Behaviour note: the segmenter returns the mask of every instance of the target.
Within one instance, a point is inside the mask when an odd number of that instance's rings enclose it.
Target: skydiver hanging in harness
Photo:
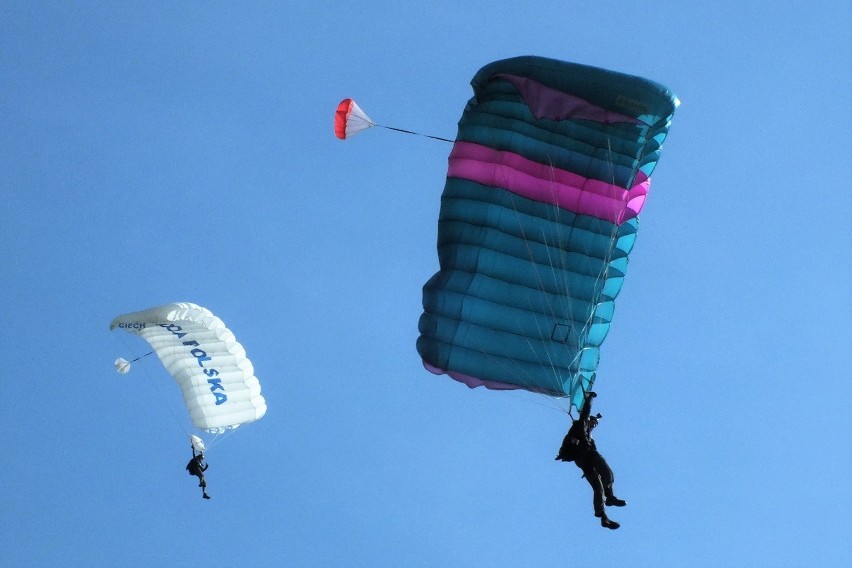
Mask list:
[[[206,481],[203,473],[208,469],[209,465],[204,463],[204,455],[200,452],[196,453],[195,446],[192,445],[192,458],[187,464],[186,469],[190,475],[197,476],[199,479],[199,485],[202,489],[204,499],[210,499],[210,496],[206,492]]]
[[[595,417],[590,416],[591,408],[591,399],[597,396],[593,391],[585,394],[585,403],[578,419],[574,421],[563,441],[556,460],[567,461],[573,461],[583,472],[593,491],[593,500],[595,516],[600,518],[602,526],[613,530],[619,528],[620,524],[609,519],[606,514],[604,505],[620,507],[626,505],[625,501],[615,497],[612,488],[614,476],[612,471],[601,454],[597,451],[595,443],[591,436],[591,432],[597,424],[602,415],[598,413]]]

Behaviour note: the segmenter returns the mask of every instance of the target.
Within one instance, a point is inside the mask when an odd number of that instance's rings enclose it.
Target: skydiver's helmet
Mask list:
[[[589,425],[590,429],[591,429],[595,428],[598,424],[599,423],[599,419],[603,416],[599,413],[597,415],[589,417]]]

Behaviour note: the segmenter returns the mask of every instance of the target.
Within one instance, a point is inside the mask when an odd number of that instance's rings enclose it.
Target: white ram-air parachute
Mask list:
[[[145,339],[181,388],[185,404],[195,427],[211,433],[218,433],[261,418],[268,409],[258,380],[254,375],[254,369],[243,348],[221,320],[205,308],[191,303],[173,303],[116,317],[110,324],[111,331],[117,328]],[[124,373],[130,371],[130,362],[120,357],[115,363],[117,372]]]

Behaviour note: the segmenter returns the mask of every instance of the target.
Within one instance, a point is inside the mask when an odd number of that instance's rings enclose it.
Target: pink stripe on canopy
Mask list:
[[[637,216],[644,204],[651,181],[641,171],[637,173],[636,181],[630,190],[530,160],[512,152],[497,150],[478,144],[460,141],[455,143],[449,158],[448,177],[464,179],[488,186],[502,188],[527,198],[557,206],[581,215],[587,215],[614,223],[618,225]]]

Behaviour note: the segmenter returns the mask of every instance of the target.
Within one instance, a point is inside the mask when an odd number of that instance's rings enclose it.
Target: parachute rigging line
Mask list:
[[[153,354],[155,352],[152,350],[145,354],[128,361],[128,363],[132,363],[140,360],[143,358]]]
[[[413,131],[387,126],[375,124],[375,126],[399,132],[417,135],[436,140],[445,142],[454,143],[454,141],[446,138],[430,135],[420,133]]]

